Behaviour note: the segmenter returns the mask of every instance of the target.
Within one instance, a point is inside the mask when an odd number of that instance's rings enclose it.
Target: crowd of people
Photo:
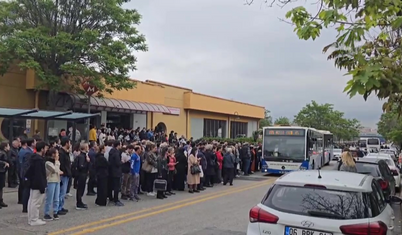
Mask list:
[[[85,192],[89,196],[94,196],[96,206],[105,206],[109,204],[117,206],[124,206],[122,200],[135,201],[141,200],[141,195],[163,199],[175,195],[175,191],[187,191],[192,194],[200,192],[217,184],[233,186],[233,179],[242,172],[246,176],[258,170],[261,148],[253,146],[247,143],[206,142],[202,141],[196,143],[191,139],[187,140],[183,137],[178,138],[174,131],[168,136],[158,134],[159,139],[149,130],[134,131],[120,130],[111,132],[103,127],[98,130],[92,126],[89,135],[89,142],[79,142],[72,145],[72,140],[69,136],[61,133],[59,138],[49,143],[42,142],[39,137],[31,138],[16,138],[11,145],[7,142],[0,143],[0,207],[7,207],[2,198],[7,173],[10,188],[18,186],[18,203],[22,205],[22,212],[28,214],[28,224],[32,226],[43,225],[48,221],[55,220],[69,212],[64,206],[66,197],[72,197],[70,190],[73,186],[76,190],[76,210],[89,209],[82,199]],[[44,201],[44,216],[42,220],[39,216],[39,211]],[[104,133],[115,138],[103,138]]]

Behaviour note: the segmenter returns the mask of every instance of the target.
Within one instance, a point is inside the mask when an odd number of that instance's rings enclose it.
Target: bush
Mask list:
[[[223,142],[233,143],[236,142],[236,143],[238,142],[245,143],[243,142],[254,143],[261,143],[262,141],[261,139],[257,139],[257,141],[254,141],[254,138],[248,137],[239,138],[231,139],[233,138],[228,138],[210,137],[205,137],[195,140],[196,143],[203,141],[208,142],[214,141]]]

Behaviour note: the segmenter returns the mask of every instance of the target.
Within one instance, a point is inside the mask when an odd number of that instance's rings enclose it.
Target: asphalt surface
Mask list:
[[[163,200],[159,200],[142,195],[142,200],[138,202],[132,202],[124,201],[125,207],[108,206],[104,207],[98,207],[94,205],[95,197],[84,197],[84,201],[89,205],[89,209],[85,211],[75,211],[75,197],[68,198],[65,207],[71,211],[67,214],[61,217],[59,221],[50,221],[45,226],[33,227],[27,225],[27,215],[21,213],[22,206],[17,204],[17,195],[16,190],[7,189],[3,199],[11,206],[0,210],[0,235],[29,235],[38,234],[59,235],[66,234],[81,235],[85,234],[110,235],[144,234],[149,235],[246,235],[249,210],[261,200],[270,185],[278,176],[265,176],[258,173],[251,176],[236,179],[233,187],[220,185],[216,186],[198,194],[190,194],[186,192],[180,192],[175,195]],[[401,234],[401,210],[400,206],[394,206],[395,214],[399,223],[394,234]],[[323,170],[333,170],[337,165],[332,162],[329,166],[323,168]],[[44,212],[41,208],[41,217]]]

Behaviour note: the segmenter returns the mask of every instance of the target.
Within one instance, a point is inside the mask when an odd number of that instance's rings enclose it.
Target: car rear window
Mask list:
[[[272,190],[262,203],[267,206],[276,210],[287,213],[334,219],[360,219],[369,217],[368,210],[366,210],[368,203],[362,193],[356,192],[349,192],[332,190],[309,187],[299,187],[279,185],[275,185]]]
[[[374,177],[380,177],[381,175],[377,164],[373,164],[361,162],[357,162],[356,164],[357,172],[363,174],[368,174],[373,176]]]

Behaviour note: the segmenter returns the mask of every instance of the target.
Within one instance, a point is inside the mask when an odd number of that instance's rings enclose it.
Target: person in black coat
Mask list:
[[[80,153],[76,158],[73,164],[73,168],[76,168],[76,174],[75,174],[77,181],[76,202],[76,209],[78,210],[83,209],[87,209],[88,207],[87,205],[83,203],[82,198],[84,194],[90,165],[90,159],[88,155],[89,146],[85,143],[84,143],[80,145]]]
[[[207,166],[206,171],[205,173],[204,171],[205,177],[205,181],[206,187],[213,187],[214,183],[214,179],[216,174],[217,158],[215,154],[212,149],[213,149],[213,145],[208,144],[205,148],[206,150],[204,154],[205,156]]]
[[[99,151],[96,156],[95,160],[94,169],[96,173],[97,181],[97,197],[95,201],[95,204],[99,206],[106,206],[107,204],[107,186],[109,171],[109,164],[108,160],[104,157],[105,149],[103,145],[99,147]]]
[[[119,197],[119,192],[121,184],[122,168],[121,153],[120,151],[121,145],[120,141],[114,141],[113,144],[113,148],[110,150],[109,155],[109,183],[111,184],[109,188],[109,199],[114,202],[116,206],[124,206],[124,204],[120,202]]]
[[[3,189],[5,186],[6,173],[9,168],[10,165],[9,164],[8,154],[7,153],[9,149],[9,144],[6,142],[4,142],[0,144],[0,210],[2,207],[6,207],[9,206],[5,204],[3,200]]]
[[[45,163],[44,157],[45,153],[46,144],[43,142],[36,142],[36,153],[32,155],[29,161],[29,167],[25,173],[26,183],[30,190],[30,194],[28,202],[28,224],[32,226],[43,225],[47,223],[39,218],[39,208],[40,208],[45,196],[45,192],[47,185],[47,181]]]
[[[175,185],[175,189],[179,191],[184,191],[185,187],[185,184],[186,176],[188,169],[187,163],[188,163],[187,159],[184,153],[184,148],[180,147],[182,148],[179,148],[176,155],[175,154],[177,164],[176,165],[176,174],[174,180]]]

